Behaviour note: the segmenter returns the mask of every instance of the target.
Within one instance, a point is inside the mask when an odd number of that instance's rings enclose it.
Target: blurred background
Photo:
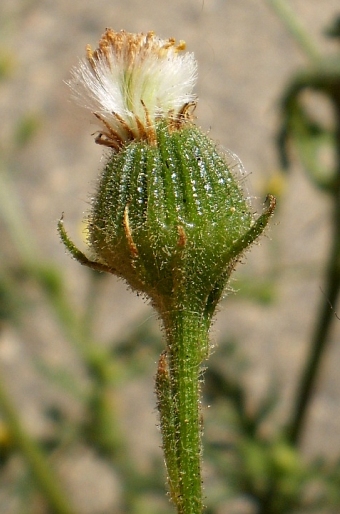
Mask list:
[[[278,207],[270,228],[238,268],[212,329],[213,350],[206,378],[203,407],[207,512],[221,514],[308,512],[340,513],[338,494],[340,445],[340,323],[335,305],[330,305],[332,322],[300,441],[286,444],[283,428],[290,416],[318,317],[321,302],[325,302],[324,274],[332,237],[330,194],[312,180],[293,145],[288,172],[283,170],[276,141],[283,120],[281,105],[284,91],[297,72],[312,63],[266,0],[108,1],[2,0],[0,8],[0,97],[1,121],[0,160],[0,425],[0,509],[1,514],[64,513],[95,514],[118,513],[168,513],[172,511],[164,492],[165,479],[154,391],[155,366],[163,345],[157,317],[147,303],[130,292],[124,283],[84,268],[67,256],[55,230],[62,211],[70,237],[85,250],[83,222],[103,163],[102,147],[94,144],[95,125],[89,114],[72,103],[66,82],[89,42],[94,49],[105,27],[133,32],[155,31],[162,38],[184,39],[199,63],[197,123],[222,147],[236,153],[244,164],[247,179],[242,181],[258,213],[269,191],[278,197]],[[338,0],[287,0],[300,23],[313,39],[321,55],[339,57],[337,42],[323,34],[340,13]],[[67,500],[58,507],[29,457],[37,453],[57,479],[53,480]],[[331,125],[334,121],[332,101],[317,94],[310,101],[319,123]],[[283,499],[279,506],[266,503],[273,479]],[[320,156],[326,167],[333,157],[326,151]]]

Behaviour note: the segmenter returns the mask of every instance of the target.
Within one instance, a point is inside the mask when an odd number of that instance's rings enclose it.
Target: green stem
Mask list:
[[[315,43],[299,21],[291,7],[288,4],[287,0],[267,0],[267,2],[273,9],[275,11],[295,40],[312,63],[320,59],[320,54]]]
[[[324,297],[321,304],[320,313],[311,343],[311,350],[301,381],[295,405],[293,411],[293,418],[289,432],[289,436],[290,440],[293,444],[297,444],[302,434],[306,419],[307,409],[313,394],[322,356],[326,348],[332,323],[334,319],[334,314],[332,307],[336,305],[339,294],[340,282],[340,271],[339,267],[340,255],[340,231],[338,222],[337,231],[337,235],[335,236],[326,278],[326,286],[324,292]]]
[[[333,232],[331,238],[332,243],[326,270],[325,285],[323,292],[324,296],[320,308],[320,312],[312,338],[311,345],[311,349],[300,383],[296,400],[293,410],[292,420],[288,429],[288,435],[290,440],[293,444],[297,444],[302,435],[309,404],[313,394],[321,360],[326,348],[334,316],[333,307],[335,310],[340,291],[340,94],[335,103],[337,118],[337,127],[335,140],[337,141],[337,168],[335,176],[334,185],[332,190],[333,204],[332,222]]]
[[[168,474],[168,483],[171,501],[176,505],[178,496],[179,486],[179,472],[177,460],[176,444],[176,434],[174,409],[169,371],[167,359],[167,353],[165,350],[160,356],[156,378],[156,392],[158,400],[157,406],[160,414],[160,423],[162,434],[164,457]]]
[[[45,456],[41,451],[37,444],[30,438],[22,426],[15,410],[4,389],[3,385],[0,380],[0,410],[4,417],[9,427],[11,436],[16,447],[20,450],[26,461],[29,467],[33,477],[39,489],[43,494],[53,514],[74,514],[74,510],[70,506],[63,492],[59,486],[59,482],[52,470]]]
[[[22,203],[12,184],[10,174],[4,163],[0,159],[0,215],[4,220],[8,228],[8,231],[15,246],[25,262],[31,264],[36,262],[36,257],[35,250],[36,246],[33,235],[30,230],[25,217],[22,213]]]
[[[164,319],[167,338],[167,367],[169,378],[167,382],[165,372],[160,374],[160,370],[164,372],[164,355],[161,360],[158,372],[158,396],[164,447],[172,499],[176,505],[178,514],[199,514],[203,511],[201,468],[201,457],[202,451],[201,442],[200,389],[200,365],[203,359],[207,354],[209,321],[196,312],[182,309],[168,313]],[[172,401],[169,401],[169,393]]]

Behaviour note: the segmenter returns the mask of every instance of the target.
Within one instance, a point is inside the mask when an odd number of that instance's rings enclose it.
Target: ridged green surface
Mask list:
[[[158,309],[160,302],[172,308],[174,295],[181,297],[188,288],[196,291],[198,302],[204,302],[228,266],[228,257],[235,243],[244,236],[253,224],[253,218],[243,194],[226,161],[206,135],[193,125],[188,125],[178,131],[170,132],[165,125],[160,124],[157,131],[158,144],[154,147],[143,141],[132,142],[118,154],[112,154],[107,163],[101,180],[91,216],[89,240],[95,253],[102,262],[114,269],[134,288],[147,294]],[[124,212],[127,208],[131,236],[137,252],[133,252],[124,227]]]

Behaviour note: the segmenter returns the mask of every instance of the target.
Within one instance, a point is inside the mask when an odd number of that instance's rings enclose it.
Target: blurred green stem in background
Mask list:
[[[308,32],[306,31],[293,10],[289,5],[288,0],[266,0],[268,5],[275,11],[294,39],[309,59],[311,62],[318,61],[321,57],[321,55],[316,44]]]
[[[299,382],[293,408],[292,416],[288,426],[288,438],[294,444],[299,443],[303,435],[309,405],[312,399],[323,356],[326,350],[340,289],[340,53],[334,58],[322,58],[310,37],[305,31],[285,0],[267,0],[290,31],[310,61],[310,67],[298,73],[287,87],[282,100],[282,127],[279,139],[279,147],[283,165],[287,167],[290,161],[289,150],[290,140],[294,144],[310,178],[318,188],[328,194],[332,206],[331,221],[331,242],[327,261],[324,286],[320,288],[323,295],[310,344],[309,354]],[[334,111],[335,125],[333,129],[325,128],[312,118],[301,100],[301,94],[305,91],[317,92],[330,100]],[[326,141],[330,142],[335,158],[334,168],[330,177],[323,165],[319,163],[319,153]],[[328,30],[328,36],[339,39],[339,19],[335,19],[334,27]]]
[[[319,314],[316,318],[316,322],[310,345],[310,352],[298,388],[289,429],[289,437],[292,443],[297,444],[302,437],[306,419],[307,411],[314,392],[323,355],[326,349],[333,321],[336,319],[335,312],[340,290],[340,66],[337,68],[332,66],[314,70],[308,74],[304,74],[304,80],[298,78],[289,89],[283,103],[287,108],[288,117],[286,124],[283,142],[289,137],[299,146],[299,138],[305,137],[296,128],[295,124],[289,124],[294,117],[294,105],[298,106],[299,95],[303,90],[308,89],[320,92],[329,97],[332,103],[335,114],[334,143],[335,167],[331,177],[325,180],[324,176],[320,176],[319,187],[328,194],[331,205],[331,241],[324,279],[324,285],[320,288],[323,295],[320,303]],[[303,111],[295,110],[303,114],[303,121],[307,119]],[[307,153],[310,149],[305,145],[303,151]],[[317,177],[313,175],[312,180],[317,183]],[[293,109],[288,108],[289,104],[293,104]],[[323,129],[319,128],[321,134]]]
[[[54,473],[48,460],[37,444],[31,439],[27,432],[23,427],[19,419],[17,410],[8,396],[0,377],[0,411],[4,418],[10,431],[10,436],[15,446],[21,453],[24,457],[36,484],[43,495],[53,514],[75,514],[76,511],[71,507],[64,490],[60,486],[60,482],[58,478]]]
[[[88,272],[89,286],[83,313],[77,316],[69,300],[61,278],[58,272],[53,266],[44,264],[41,259],[32,232],[25,219],[17,193],[12,184],[12,178],[5,164],[1,161],[0,176],[0,214],[18,256],[18,266],[23,274],[36,282],[67,340],[72,344],[83,362],[91,379],[89,391],[81,398],[88,412],[84,434],[90,444],[110,462],[117,466],[124,477],[124,486],[126,493],[126,504],[131,506],[134,490],[133,483],[137,478],[130,473],[131,467],[126,454],[122,456],[122,449],[125,445],[121,432],[118,430],[114,411],[109,397],[113,394],[119,364],[115,365],[110,350],[98,345],[92,337],[94,320],[96,313],[96,302],[103,275],[93,271]],[[5,386],[0,380],[0,411],[6,420],[10,435],[32,471],[36,484],[55,514],[71,514],[70,508],[59,485],[58,480],[48,462],[48,457],[30,437],[21,425],[15,409],[5,391]],[[23,299],[24,291],[18,291],[18,286],[7,270],[6,279],[12,293]],[[53,376],[58,374],[44,369],[50,381]],[[72,383],[73,392],[79,400],[76,384]],[[56,375],[53,379],[60,383]]]

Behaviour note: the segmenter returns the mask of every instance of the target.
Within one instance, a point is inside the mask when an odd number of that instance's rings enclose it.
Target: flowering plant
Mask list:
[[[269,206],[257,219],[252,212],[249,203],[224,156],[217,147],[193,122],[193,112],[197,101],[192,91],[196,80],[197,66],[193,54],[183,53],[186,44],[171,39],[163,40],[151,33],[133,34],[107,29],[95,51],[87,46],[87,57],[74,69],[70,85],[77,99],[93,112],[100,126],[95,142],[110,149],[87,222],[88,239],[91,258],[76,248],[65,232],[62,219],[59,223],[59,232],[66,247],[80,263],[98,270],[112,273],[122,278],[134,289],[144,294],[159,313],[165,332],[166,348],[160,357],[156,379],[156,388],[170,496],[179,513],[196,514],[202,511],[200,390],[201,364],[209,356],[209,330],[213,316],[231,273],[245,251],[263,231],[275,208],[275,199],[269,196]]]

